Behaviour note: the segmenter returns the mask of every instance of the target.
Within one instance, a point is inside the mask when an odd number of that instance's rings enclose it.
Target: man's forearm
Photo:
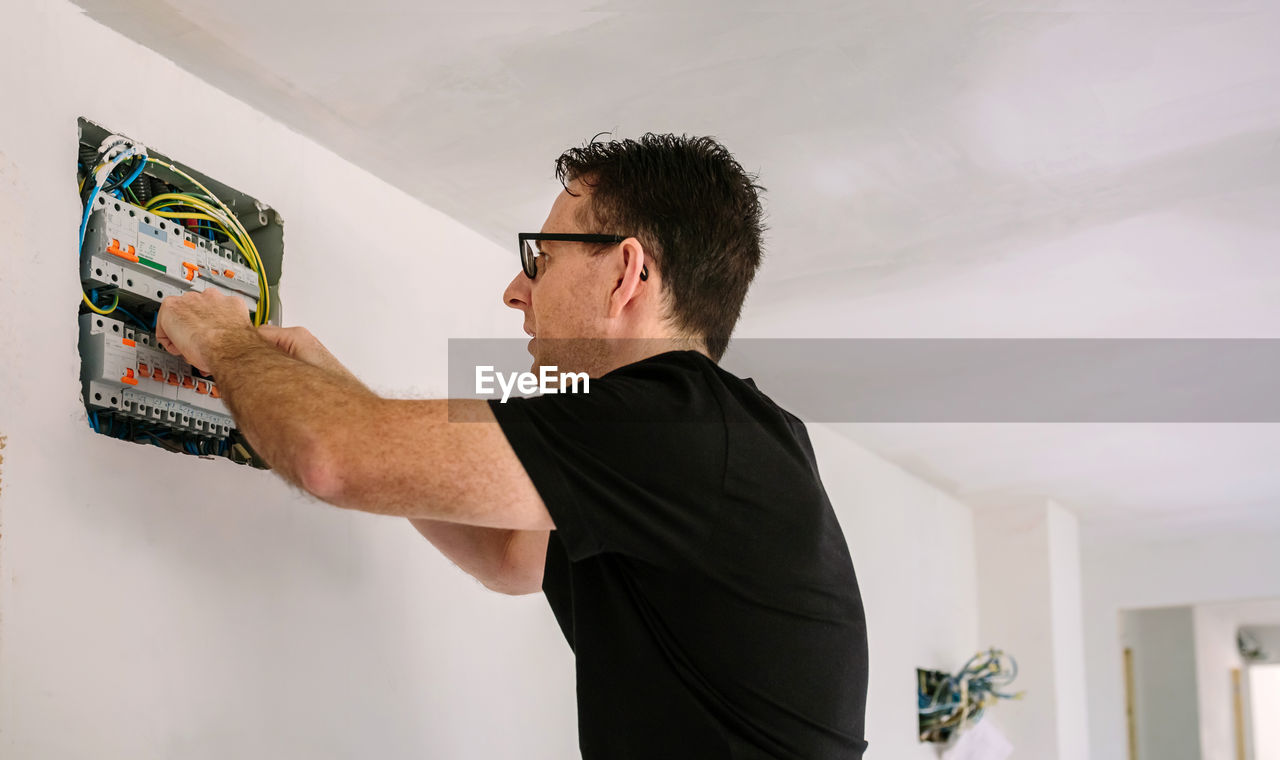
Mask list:
[[[218,338],[210,353],[211,369],[225,402],[251,445],[276,471],[292,483],[305,488],[305,477],[314,455],[331,429],[329,421],[349,415],[357,415],[378,401],[378,397],[349,375],[317,367],[289,356],[271,345],[253,330],[231,331]]]
[[[548,531],[527,531],[481,527],[426,519],[410,518],[414,527],[454,564],[492,590],[508,594],[526,594],[540,591]]]

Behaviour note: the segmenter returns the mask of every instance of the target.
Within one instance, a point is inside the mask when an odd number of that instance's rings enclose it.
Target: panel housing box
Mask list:
[[[265,468],[238,430],[217,389],[216,378],[204,377],[181,358],[160,349],[154,334],[154,318],[163,298],[212,289],[242,300],[252,315],[260,308],[260,284],[270,299],[269,322],[279,324],[281,313],[278,290],[283,254],[283,220],[272,207],[203,173],[146,147],[150,158],[131,182],[122,169],[112,192],[97,192],[85,222],[79,265],[84,294],[79,319],[82,392],[91,427],[99,433],[186,454],[223,457]],[[198,181],[232,213],[253,244],[244,250],[257,253],[261,275],[219,226],[193,219],[178,219],[148,208],[147,201],[162,193],[204,193],[182,173]],[[114,133],[80,118],[79,156],[82,205],[91,194],[84,186],[99,146]]]

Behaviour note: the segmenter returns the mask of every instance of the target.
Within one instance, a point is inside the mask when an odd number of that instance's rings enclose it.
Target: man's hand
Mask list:
[[[228,335],[254,333],[246,304],[241,298],[224,295],[213,288],[200,292],[195,292],[164,298],[158,314],[156,335],[160,345],[172,354],[180,355],[190,364],[205,373],[211,372],[212,354],[220,341]]]
[[[329,372],[354,380],[356,379],[306,328],[296,326],[287,328],[266,324],[258,327],[258,333],[269,343],[296,359]]]

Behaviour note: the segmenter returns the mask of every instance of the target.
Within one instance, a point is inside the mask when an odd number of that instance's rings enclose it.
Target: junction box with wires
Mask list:
[[[79,232],[82,291],[79,322],[82,390],[90,425],[97,433],[186,454],[223,457],[261,467],[266,466],[246,443],[221,399],[215,377],[206,377],[159,346],[154,334],[157,311],[163,298],[212,288],[245,302],[255,325],[279,322],[280,306],[277,294],[283,251],[283,221],[271,207],[132,140],[80,118],[77,176],[82,207]]]

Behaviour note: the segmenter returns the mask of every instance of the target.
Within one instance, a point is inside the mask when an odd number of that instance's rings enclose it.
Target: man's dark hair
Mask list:
[[[592,141],[564,152],[556,161],[556,178],[567,188],[574,179],[591,188],[589,218],[580,220],[588,231],[636,236],[659,269],[671,295],[671,312],[678,328],[703,337],[709,355],[717,362],[723,355],[762,256],[761,242],[764,229],[759,192],[765,190],[714,137],[695,137],[648,133],[636,140]]]

